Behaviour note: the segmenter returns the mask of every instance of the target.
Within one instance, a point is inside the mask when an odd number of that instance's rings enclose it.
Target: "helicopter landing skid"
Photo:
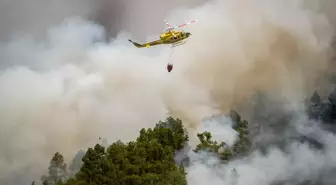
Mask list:
[[[183,45],[187,42],[186,40],[182,40],[182,41],[177,42],[171,45],[173,46],[171,46],[172,48]]]

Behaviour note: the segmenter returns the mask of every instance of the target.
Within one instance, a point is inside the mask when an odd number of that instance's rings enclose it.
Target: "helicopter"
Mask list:
[[[178,46],[182,45],[186,43],[186,39],[190,37],[192,33],[188,32],[184,32],[183,30],[179,31],[175,31],[175,29],[182,28],[180,27],[186,26],[193,23],[197,22],[197,20],[190,21],[186,21],[186,23],[173,27],[165,20],[164,21],[167,27],[160,36],[161,37],[157,40],[149,42],[142,44],[135,42],[130,39],[129,40],[132,44],[138,48],[144,48],[144,47],[148,48],[151,46],[166,44],[171,44],[172,48]],[[167,69],[169,73],[171,71],[173,67],[171,63],[170,65],[168,62]]]

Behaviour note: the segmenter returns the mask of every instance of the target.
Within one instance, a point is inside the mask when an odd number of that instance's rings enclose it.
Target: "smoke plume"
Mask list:
[[[18,7],[14,3],[1,7],[1,30],[0,38],[9,38],[8,34],[23,30],[29,34],[12,35],[12,40],[0,43],[1,74],[0,79],[0,141],[2,148],[0,152],[0,184],[26,184],[37,179],[46,170],[52,154],[57,151],[63,154],[69,162],[77,151],[97,143],[99,137],[106,138],[111,142],[120,139],[127,141],[135,138],[140,128],[152,126],[168,114],[181,118],[192,135],[202,123],[202,118],[213,114],[224,113],[230,109],[243,104],[257,91],[271,93],[283,102],[291,102],[291,106],[296,104],[312,91],[323,75],[331,71],[331,53],[330,46],[333,35],[333,11],[324,11],[323,7],[331,7],[332,1],[313,1],[322,5],[317,10],[311,1],[239,0],[211,1],[201,4],[201,1],[158,1],[130,2],[118,1],[108,2],[102,1],[94,1],[50,4],[46,7],[42,2],[27,3],[26,7],[19,3],[22,10],[12,11],[11,6]],[[247,161],[235,161],[234,165],[242,177],[239,182],[266,184],[272,181],[292,178],[307,177],[324,167],[322,161],[317,161],[313,171],[306,172],[304,167],[300,166],[320,155],[301,145],[296,145],[299,150],[289,157],[274,148],[267,158],[256,153],[250,156]],[[186,45],[175,49],[172,57],[170,48],[162,46],[150,49],[137,49],[126,40],[131,37],[142,42],[165,29],[163,19],[167,19],[173,24],[178,24],[186,20],[197,19],[200,21],[184,29],[193,33]],[[212,170],[195,163],[196,167],[189,169],[189,184],[198,184],[203,181],[195,179],[209,173],[204,184],[223,183],[220,179],[215,178]],[[289,176],[287,172],[275,171],[284,168],[288,169],[290,165],[298,166],[295,172],[302,170],[298,177]],[[166,70],[167,61],[174,63],[174,70],[168,74]],[[332,147],[333,137],[328,135],[325,143]],[[21,15],[30,8],[35,8],[29,16]],[[277,164],[273,163],[276,156],[284,162]],[[302,153],[307,153],[307,158],[300,158]],[[331,148],[327,159],[332,158]],[[109,38],[113,34],[116,38]]]

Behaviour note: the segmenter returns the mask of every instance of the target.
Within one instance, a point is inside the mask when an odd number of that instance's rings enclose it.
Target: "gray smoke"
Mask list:
[[[210,1],[206,3],[186,1],[171,1],[155,2],[150,0],[140,3],[91,1],[77,3],[61,2],[47,6],[41,2],[19,3],[12,1],[5,6],[0,6],[5,15],[0,18],[1,32],[0,37],[6,39],[13,37],[9,42],[1,42],[0,57],[1,65],[0,88],[0,142],[2,148],[0,152],[0,183],[20,185],[36,180],[46,171],[49,160],[56,151],[62,153],[67,161],[71,161],[78,150],[87,148],[98,142],[98,137],[105,138],[110,142],[120,139],[127,141],[136,138],[139,129],[152,126],[168,114],[181,118],[192,135],[202,126],[202,117],[225,112],[231,108],[245,103],[257,91],[272,93],[283,103],[289,101],[296,105],[305,95],[309,95],[319,78],[331,70],[330,44],[333,36],[332,11],[325,13],[323,7],[330,7],[333,2],[319,1],[324,6],[319,8],[307,1],[284,1],[242,0]],[[292,155],[286,155],[275,148],[266,157],[257,153],[249,157],[247,161],[235,161],[232,166],[236,166],[242,182],[257,182],[261,184],[272,181],[295,178],[279,171],[285,165],[295,164],[294,172],[306,169],[299,165],[307,164],[313,158],[329,160],[333,150],[331,145],[333,137],[328,135],[324,142],[331,148],[327,158],[302,145],[295,145],[301,149]],[[165,69],[170,50],[163,46],[150,49],[138,49],[126,41],[131,37],[142,43],[165,28],[164,18],[175,24],[197,18],[199,22],[185,29],[193,34],[186,45],[174,51],[174,71],[168,74]],[[214,175],[213,170],[195,163],[188,176],[190,184],[203,182],[196,178],[209,173],[209,178],[204,177],[204,184],[223,182]],[[318,160],[313,170],[304,171],[297,177],[304,178],[325,167]],[[235,133],[229,128],[229,136],[219,136],[233,142]],[[109,35],[116,36],[111,42],[104,42]],[[274,163],[274,157],[280,157],[283,163]],[[307,158],[302,158],[300,153],[307,153]],[[25,34],[13,35],[17,30]],[[231,167],[219,166],[226,169]]]
[[[74,0],[70,1],[62,0],[31,0],[27,1],[17,0],[0,0],[0,26],[1,24],[0,40],[8,40],[18,34],[27,34],[37,37],[41,37],[49,29],[60,23],[65,19],[70,17],[77,16],[102,24],[107,32],[106,37],[115,37],[120,31],[125,30],[130,32],[141,39],[145,39],[147,35],[155,34],[164,30],[164,20],[169,14],[172,9],[180,7],[192,7],[200,4],[206,0],[166,0],[160,1],[150,0],[138,1],[132,0],[128,1],[116,0]]]
[[[332,174],[336,170],[335,151],[335,147],[336,138],[334,134],[320,128],[320,123],[309,121],[302,113],[296,115],[294,120],[289,124],[294,125],[290,131],[303,136],[310,136],[321,143],[326,147],[322,150],[318,150],[307,142],[300,142],[296,139],[289,142],[282,148],[278,147],[277,144],[269,145],[265,151],[258,150],[254,150],[251,154],[244,158],[238,158],[225,165],[220,163],[218,159],[206,153],[196,154],[191,151],[189,152],[192,162],[188,169],[188,184],[199,185],[209,184],[208,183],[217,185],[222,184],[239,185],[252,184],[271,185],[294,184],[320,184],[329,185],[334,184],[336,180]],[[280,133],[280,135],[284,141],[290,137]],[[293,111],[299,113],[299,110]],[[259,133],[263,135],[268,133]]]

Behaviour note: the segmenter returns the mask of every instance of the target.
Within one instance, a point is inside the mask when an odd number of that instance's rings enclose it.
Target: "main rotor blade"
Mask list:
[[[193,23],[197,22],[197,20],[192,20],[194,21],[190,21],[180,25],[173,27],[173,29],[176,29],[181,27],[186,26]]]
[[[165,19],[164,21],[165,23],[168,28],[171,28],[171,26]]]

